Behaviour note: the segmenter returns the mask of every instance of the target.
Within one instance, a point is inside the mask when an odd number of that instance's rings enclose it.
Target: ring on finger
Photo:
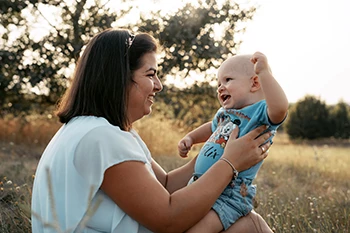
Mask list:
[[[262,154],[265,153],[265,149],[264,146],[259,147],[261,148],[262,152]]]

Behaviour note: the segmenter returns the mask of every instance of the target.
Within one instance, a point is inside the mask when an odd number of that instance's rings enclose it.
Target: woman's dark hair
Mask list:
[[[132,126],[127,117],[127,100],[129,87],[133,81],[133,72],[142,66],[141,60],[144,55],[150,52],[157,52],[157,42],[153,37],[145,33],[138,34],[135,36],[131,35],[128,30],[122,29],[108,29],[94,36],[86,47],[77,64],[71,85],[68,89],[59,103],[56,113],[61,123],[68,123],[73,117],[80,116],[90,116],[104,117],[113,125],[118,126],[123,130],[127,130]]]

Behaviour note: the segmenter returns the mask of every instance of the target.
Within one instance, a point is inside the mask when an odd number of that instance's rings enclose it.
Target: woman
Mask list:
[[[227,144],[223,159],[217,162],[210,170],[191,186],[186,185],[193,172],[194,159],[187,164],[167,174],[153,159],[147,147],[137,133],[131,128],[134,122],[151,113],[151,109],[156,93],[162,90],[162,85],[157,76],[157,44],[154,38],[144,33],[133,36],[126,30],[108,29],[95,36],[87,45],[77,65],[73,81],[59,105],[57,114],[63,125],[47,146],[38,164],[34,183],[32,199],[32,229],[34,233],[49,232],[59,229],[63,231],[86,232],[115,232],[130,233],[153,232],[183,232],[204,217],[220,194],[232,179],[234,174],[255,164],[267,156],[259,147],[271,134],[266,133],[256,138],[265,128],[261,127],[238,139],[236,129]],[[258,223],[267,226],[260,216],[252,214],[230,228],[228,232],[234,232],[241,227],[246,228],[248,233],[256,227],[250,219],[257,219]],[[270,144],[266,144],[263,151],[267,151]]]

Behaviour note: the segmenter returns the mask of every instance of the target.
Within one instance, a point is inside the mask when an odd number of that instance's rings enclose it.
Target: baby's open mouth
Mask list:
[[[230,98],[232,96],[228,95],[221,95],[221,99],[223,103],[224,102]]]

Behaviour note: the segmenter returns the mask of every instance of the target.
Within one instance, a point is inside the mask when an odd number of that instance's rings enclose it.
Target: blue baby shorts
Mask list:
[[[256,185],[252,185],[251,181],[247,181],[238,177],[232,184],[228,185],[223,192],[216,201],[212,208],[216,212],[219,217],[224,228],[226,230],[235,222],[241,217],[245,216],[251,212],[254,208],[253,203],[253,199],[256,194]]]
[[[254,208],[253,204],[253,200],[256,194],[256,185],[252,185],[251,180],[247,180],[243,178],[238,177],[227,186],[223,192],[216,201],[212,207],[219,217],[224,228],[226,230],[235,222],[241,217],[245,216],[251,212]],[[188,185],[192,183],[200,177],[200,175],[193,175],[188,184]]]

